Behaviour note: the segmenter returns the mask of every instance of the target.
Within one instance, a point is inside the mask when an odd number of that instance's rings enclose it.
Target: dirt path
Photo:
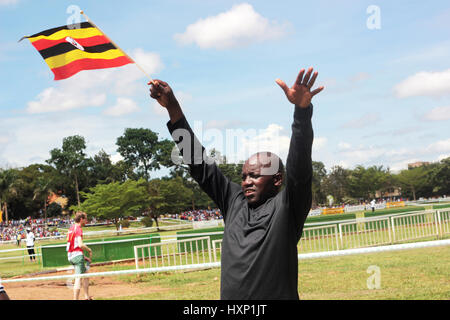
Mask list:
[[[71,300],[73,297],[73,281],[61,280],[59,281],[51,280],[45,281],[18,282],[10,283],[4,283],[5,289],[11,300]],[[90,278],[89,294],[95,298],[104,298],[123,297],[144,294],[161,291],[169,290],[169,289],[153,286],[144,286],[141,284],[136,284],[120,281],[115,277],[98,277]],[[70,274],[74,271],[62,271],[54,273],[40,275],[33,277],[53,276]],[[90,272],[98,272],[105,271],[104,267],[91,267]],[[81,289],[80,298],[85,298]],[[30,275],[26,275],[22,278],[30,278]]]

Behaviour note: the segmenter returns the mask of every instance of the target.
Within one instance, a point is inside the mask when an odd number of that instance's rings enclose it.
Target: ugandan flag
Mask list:
[[[102,69],[122,66],[131,63],[135,62],[125,54],[112,43],[99,29],[95,27],[89,22],[84,22],[79,24],[79,28],[73,28],[75,25],[68,25],[47,30],[26,37],[39,52],[55,76],[54,80],[66,79],[83,70]]]

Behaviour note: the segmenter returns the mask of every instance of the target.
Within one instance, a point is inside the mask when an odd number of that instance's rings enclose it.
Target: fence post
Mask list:
[[[394,217],[391,217],[392,233],[392,243],[395,243],[396,234],[395,233],[395,228]]]
[[[443,237],[443,232],[441,222],[440,211],[438,210],[437,209],[435,213],[437,217],[437,223],[436,227],[437,229],[437,233],[438,239]]]
[[[337,250],[340,250],[338,235],[338,230],[337,225],[334,225],[334,229],[335,233],[336,241]]]
[[[343,241],[342,229],[342,225],[340,223],[339,226],[339,233],[341,244],[341,248],[344,248]]]
[[[209,259],[209,263],[213,262],[212,261],[211,245],[211,240],[209,235],[207,241],[208,245],[208,249]]]
[[[134,246],[134,251],[135,259],[136,269],[139,269],[138,260],[138,254],[136,246]]]
[[[392,229],[391,224],[391,219],[388,218],[387,221],[388,230],[389,242],[391,244],[393,244],[392,230],[390,229]]]

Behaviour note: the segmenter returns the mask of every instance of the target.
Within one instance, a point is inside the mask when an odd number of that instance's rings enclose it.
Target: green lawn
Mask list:
[[[450,246],[442,247],[427,248],[379,253],[305,260],[299,261],[299,290],[300,298],[306,300],[372,300],[376,299],[389,300],[395,299],[410,300],[417,300],[421,299],[430,300],[448,300],[450,296]],[[117,277],[121,281],[134,285],[154,288],[154,292],[142,295],[118,297],[114,299],[121,300],[188,300],[219,299],[220,281],[220,269],[209,269],[204,271],[165,273],[126,276]],[[371,265],[379,267],[381,280],[379,289],[369,289],[367,285],[367,279],[372,275],[366,272]],[[123,268],[107,266],[106,270],[118,270]]]

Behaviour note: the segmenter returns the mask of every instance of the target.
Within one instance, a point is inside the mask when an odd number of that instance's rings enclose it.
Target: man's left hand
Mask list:
[[[276,79],[277,84],[282,88],[290,102],[302,108],[306,108],[310,105],[312,97],[320,92],[325,88],[322,86],[312,91],[311,90],[312,86],[313,86],[318,74],[317,71],[313,73],[313,69],[311,66],[305,74],[305,69],[301,69],[296,81],[290,89],[285,83],[285,82],[279,79]]]

